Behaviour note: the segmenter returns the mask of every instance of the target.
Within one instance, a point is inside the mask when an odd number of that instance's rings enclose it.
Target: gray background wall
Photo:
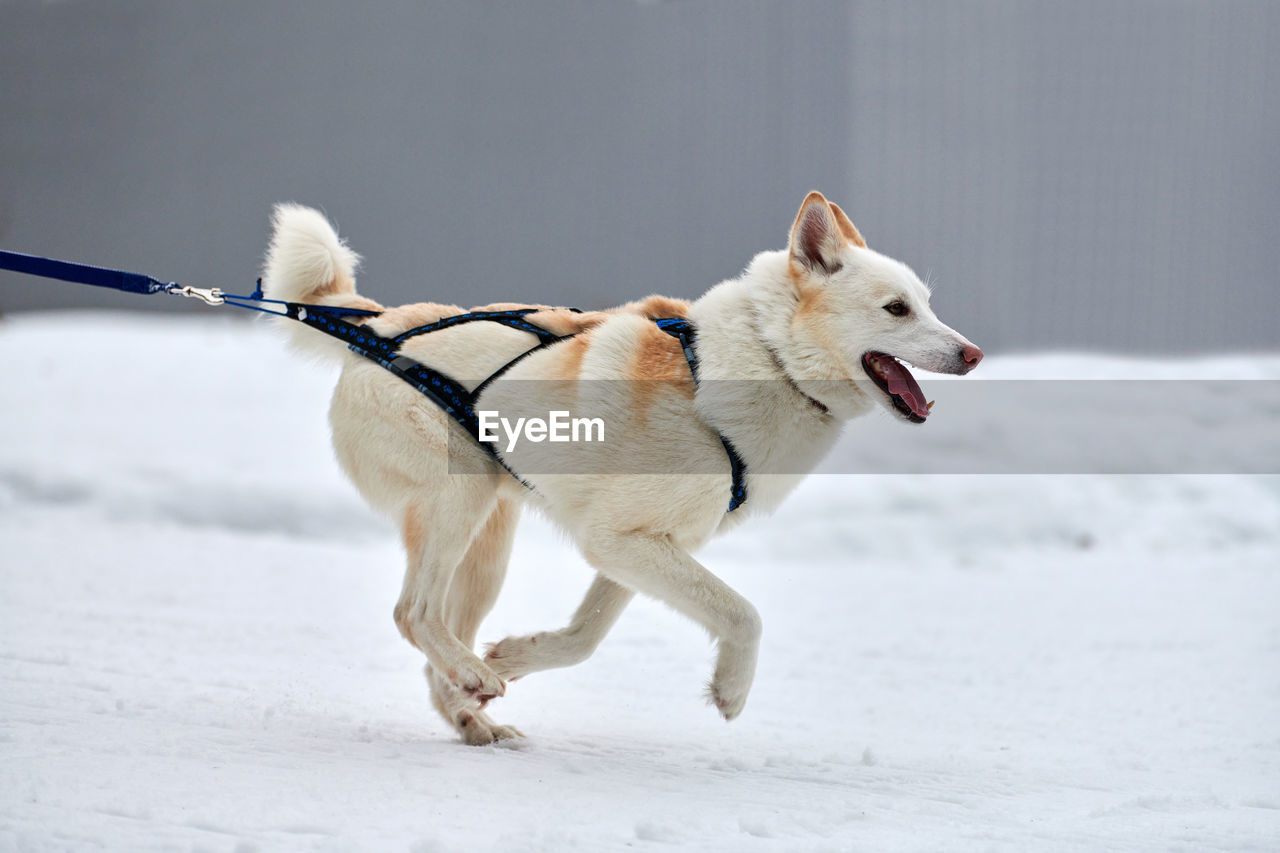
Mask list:
[[[1280,99],[1280,2],[1139,0],[841,3],[672,2],[347,3],[335,0],[0,2],[0,247],[146,271],[160,277],[248,292],[263,250],[270,204],[287,198],[323,207],[366,258],[360,286],[381,301],[541,301],[599,307],[653,291],[689,296],[738,271],[759,249],[780,247],[803,193],[817,187],[846,207],[872,244],[932,277],[939,314],[990,350],[1059,347],[1166,353],[1279,347]],[[0,274],[0,308],[11,311],[56,307],[194,310],[172,299],[144,299]]]

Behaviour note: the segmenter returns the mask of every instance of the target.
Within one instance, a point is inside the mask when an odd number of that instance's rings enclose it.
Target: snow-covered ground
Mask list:
[[[766,623],[760,668],[745,714],[728,726],[702,701],[712,651],[699,629],[651,601],[637,601],[590,662],[514,683],[492,713],[530,735],[513,748],[461,746],[429,706],[418,655],[399,636],[391,618],[403,561],[394,531],[366,509],[338,472],[327,443],[325,415],[332,372],[291,359],[266,328],[225,319],[62,314],[8,318],[0,333],[0,849],[405,850],[1276,850],[1280,840],[1280,491],[1275,478],[1228,476],[829,476],[812,478],[777,515],[707,547],[701,558],[758,605]],[[590,579],[584,563],[538,518],[526,518],[504,595],[481,634],[488,639],[562,624]],[[992,357],[983,369],[1002,377],[1129,375],[1134,363],[1098,357]],[[1159,375],[1280,377],[1280,357],[1150,364]],[[1276,418],[1242,403],[1241,418]]]

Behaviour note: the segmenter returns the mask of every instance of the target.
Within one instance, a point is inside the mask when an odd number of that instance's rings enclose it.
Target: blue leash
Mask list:
[[[340,318],[379,316],[378,311],[298,303],[265,298],[260,278],[253,293],[247,296],[226,293],[217,288],[201,288],[169,282],[163,282],[146,275],[8,251],[0,249],[0,268],[29,275],[145,295],[161,293],[199,299],[209,305],[226,305],[291,318],[347,343],[353,352],[375,362],[421,392],[469,432],[489,455],[526,487],[533,488],[505,463],[491,443],[479,441],[479,427],[473,404],[483,388],[524,357],[569,336],[558,336],[522,319],[537,309],[490,312],[473,312],[412,329],[390,340]],[[476,319],[498,322],[537,335],[539,344],[499,369],[472,392],[451,378],[397,352],[400,345],[410,337]],[[695,383],[699,380],[695,328],[688,320],[673,318],[653,321],[663,331],[679,340]],[[721,434],[720,439],[729,458],[733,478],[728,512],[736,510],[747,498],[746,466],[736,448]]]
[[[0,250],[0,268],[36,276],[148,295],[160,292],[170,292],[179,286],[171,282],[165,283],[145,275]]]
[[[144,295],[162,293],[200,299],[211,306],[223,304],[284,316],[290,314],[286,307],[292,304],[281,300],[266,299],[262,293],[260,280],[253,294],[247,296],[225,293],[217,288],[201,288],[158,280],[147,275],[42,257],[4,250],[0,250],[0,268],[39,277],[95,286]],[[336,316],[375,316],[380,312],[329,306],[301,305],[311,311]],[[280,310],[262,307],[254,302],[286,306]]]

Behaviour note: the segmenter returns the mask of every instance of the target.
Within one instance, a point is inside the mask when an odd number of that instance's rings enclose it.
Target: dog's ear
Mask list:
[[[842,267],[838,257],[844,241],[831,207],[821,193],[815,191],[808,194],[802,205],[791,230],[789,249],[791,257],[810,270],[819,270],[832,275]]]
[[[838,228],[847,241],[861,248],[867,248],[867,244],[861,234],[838,204],[829,201],[828,204],[835,218]]]

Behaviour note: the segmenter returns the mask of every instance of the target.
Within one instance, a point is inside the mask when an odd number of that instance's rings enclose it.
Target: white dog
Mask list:
[[[608,443],[500,445],[500,463],[430,398],[332,339],[290,321],[296,344],[340,358],[344,366],[329,410],[334,443],[341,466],[367,500],[400,524],[409,562],[394,620],[405,637],[425,654],[433,704],[469,744],[483,744],[520,734],[489,719],[482,709],[517,677],[586,660],[637,591],[661,600],[708,629],[719,645],[708,697],[727,720],[741,713],[752,684],[762,623],[756,609],[691,555],[714,534],[774,508],[832,446],[845,422],[880,403],[905,420],[921,422],[929,415],[923,394],[900,359],[930,371],[964,374],[979,363],[982,351],[936,318],[928,305],[929,291],[908,267],[871,250],[841,209],[814,191],[803,201],[786,250],[759,253],[739,278],[723,282],[692,303],[656,296],[606,312],[584,313],[542,306],[486,305],[477,312],[527,308],[525,322],[565,338],[541,347],[532,332],[492,321],[468,322],[405,338],[397,352],[456,380],[469,391],[506,366],[478,397],[482,409],[519,415],[592,409],[608,429]],[[521,505],[530,501],[570,535],[597,576],[567,628],[499,641],[481,659],[474,651],[477,630],[503,583]],[[386,339],[464,312],[459,306],[424,303],[386,309],[356,294],[353,276],[358,259],[316,210],[279,205],[263,281],[268,298],[381,311],[379,316],[356,322]],[[656,318],[681,318],[696,332],[687,356],[681,340],[655,322]],[[735,484],[745,488],[746,502],[728,512]],[[732,455],[747,473],[734,477]]]

